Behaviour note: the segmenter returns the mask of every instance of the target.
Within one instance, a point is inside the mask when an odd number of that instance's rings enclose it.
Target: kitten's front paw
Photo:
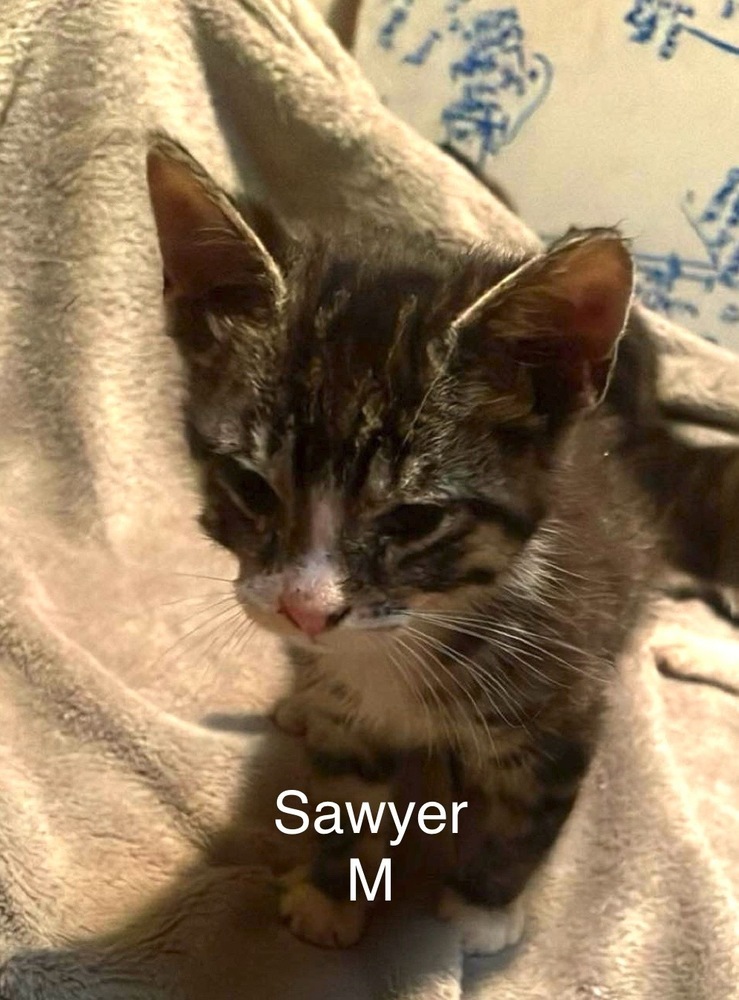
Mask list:
[[[287,696],[279,701],[272,712],[272,720],[281,731],[293,736],[303,736],[307,728],[307,711],[299,698],[294,696]]]
[[[451,922],[457,926],[461,934],[462,946],[465,953],[476,955],[490,955],[516,944],[522,937],[524,926],[524,912],[520,900],[516,900],[507,907],[499,909],[486,908],[468,903],[454,890],[446,888],[442,896],[438,910],[438,918]]]
[[[280,879],[282,890],[280,902],[280,915],[295,936],[314,945],[333,948],[344,948],[355,944],[360,938],[365,926],[367,915],[367,904],[360,901],[340,901],[330,898],[309,881],[307,868],[302,866]]]

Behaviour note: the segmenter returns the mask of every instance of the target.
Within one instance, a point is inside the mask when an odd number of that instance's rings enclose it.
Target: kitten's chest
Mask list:
[[[386,746],[404,749],[456,746],[460,750],[473,747],[478,758],[482,742],[491,738],[488,726],[483,733],[479,728],[484,715],[468,696],[451,697],[450,685],[440,685],[421,657],[414,660],[400,658],[395,649],[383,656],[358,644],[356,648],[342,656],[334,655],[317,664],[316,680],[310,690],[310,697],[317,709],[342,718],[350,729]]]
[[[433,713],[424,700],[424,681],[411,675],[411,666],[403,664],[396,658],[379,656],[377,652],[359,647],[350,653],[333,658],[327,664],[328,669],[347,693],[351,717],[354,724],[390,744],[401,746],[415,746],[434,739],[436,727]]]

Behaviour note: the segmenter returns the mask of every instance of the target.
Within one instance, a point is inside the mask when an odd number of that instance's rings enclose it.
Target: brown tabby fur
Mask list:
[[[297,670],[296,695],[282,710],[282,722],[304,733],[323,798],[356,801],[392,797],[392,777],[403,753],[425,745],[452,755],[462,791],[483,801],[476,849],[460,862],[453,881],[459,900],[508,911],[551,846],[572,805],[597,743],[609,680],[638,613],[655,563],[657,510],[674,517],[666,491],[680,488],[685,474],[654,402],[654,355],[636,317],[628,325],[611,371],[631,289],[630,263],[618,235],[605,229],[572,234],[527,265],[485,245],[460,253],[392,232],[348,234],[287,233],[267,214],[237,209],[179,146],[159,138],[150,157],[150,185],[164,263],[172,333],[184,357],[188,377],[187,428],[203,475],[204,529],[239,559],[237,593],[250,615],[294,644]],[[350,855],[376,866],[384,851],[381,837],[325,836],[309,874],[288,887],[282,910],[297,934],[322,944],[350,944],[362,930],[364,908],[345,904]],[[318,510],[333,526],[323,557],[331,572],[329,626],[318,640],[310,643],[269,604],[284,572],[308,565]],[[672,546],[692,568],[711,569],[716,556],[680,542]],[[654,470],[657,453],[668,462],[667,490]]]

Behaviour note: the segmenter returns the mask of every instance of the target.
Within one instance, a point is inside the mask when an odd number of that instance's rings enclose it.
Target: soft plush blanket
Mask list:
[[[0,993],[3,1000],[284,1000],[450,1000],[456,998],[611,1000],[721,1000],[739,995],[738,652],[737,631],[698,600],[657,602],[622,666],[606,743],[535,895],[526,939],[512,956],[464,964],[454,934],[424,909],[425,872],[450,849],[432,837],[406,847],[406,872],[359,947],[326,953],[295,941],[277,922],[273,875],[299,856],[305,845],[274,828],[276,795],[305,783],[300,747],[272,730],[265,715],[289,678],[280,652],[270,638],[250,632],[230,598],[231,561],[202,540],[193,522],[197,504],[179,419],[180,374],[173,346],[163,335],[160,268],[144,177],[146,132],[161,127],[178,137],[225,185],[265,189],[284,211],[326,219],[349,214],[435,231],[439,238],[535,242],[533,235],[458,167],[389,115],[307,0],[4,0],[0,12]],[[662,398],[677,417],[730,431],[739,429],[739,360],[652,318],[663,347]],[[443,770],[422,769],[414,796],[448,795]],[[335,3],[333,12],[350,31],[351,11]]]

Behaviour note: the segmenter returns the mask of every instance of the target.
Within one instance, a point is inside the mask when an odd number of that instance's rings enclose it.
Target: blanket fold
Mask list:
[[[163,332],[159,263],[144,174],[146,137],[153,128],[175,135],[225,186],[266,194],[286,214],[331,220],[351,214],[356,224],[382,219],[462,244],[485,237],[506,246],[537,246],[536,237],[461,168],[389,114],[308,0],[7,0],[0,10],[0,548],[0,999],[5,1000],[314,1000],[451,1000],[457,998],[612,1000],[724,1000],[739,995],[739,922],[736,897],[739,862],[736,674],[739,658],[736,629],[700,601],[658,602],[624,661],[605,746],[536,893],[526,940],[514,956],[463,964],[455,936],[427,912],[429,841],[407,845],[407,876],[360,946],[345,953],[325,953],[294,940],[277,922],[273,874],[300,858],[305,842],[279,834],[274,824],[276,794],[305,782],[299,745],[272,730],[266,714],[289,680],[282,653],[270,637],[250,634],[231,595],[232,560],[203,541],[195,525],[197,499],[180,427],[180,363]],[[682,420],[739,433],[739,359],[649,315],[662,347],[662,404]],[[445,795],[440,774],[423,793]],[[724,686],[687,679],[697,673]]]

